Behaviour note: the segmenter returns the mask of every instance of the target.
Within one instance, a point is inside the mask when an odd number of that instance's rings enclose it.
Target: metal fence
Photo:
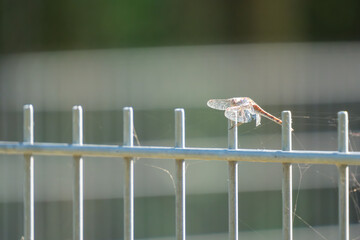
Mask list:
[[[339,240],[349,240],[349,165],[360,165],[360,152],[348,152],[348,112],[338,112],[338,151],[292,151],[292,142],[291,113],[287,111],[282,111],[282,150],[257,150],[237,149],[237,126],[229,120],[228,141],[228,149],[210,148],[191,148],[185,147],[185,114],[183,109],[175,109],[175,147],[165,147],[133,146],[134,135],[133,118],[133,109],[129,107],[124,108],[124,132],[123,146],[95,145],[83,144],[83,123],[82,106],[73,107],[73,144],[45,143],[34,143],[34,132],[33,109],[32,105],[24,105],[24,138],[22,143],[12,142],[0,142],[0,154],[23,154],[25,159],[24,200],[24,240],[34,240],[34,155],[44,155],[73,156],[73,169],[74,173],[73,192],[73,240],[83,240],[83,157],[114,157],[123,158],[125,162],[124,205],[124,240],[134,240],[134,158],[152,158],[175,159],[176,171],[176,240],[186,240],[186,216],[185,201],[186,197],[185,184],[185,160],[189,159],[206,160],[218,160],[227,161],[229,178],[228,185],[228,202],[229,240],[238,240],[238,161],[283,163],[282,195],[283,201],[283,240],[291,240],[293,235],[292,176],[292,163],[318,164],[329,164],[338,166],[339,176],[338,180],[339,216]]]

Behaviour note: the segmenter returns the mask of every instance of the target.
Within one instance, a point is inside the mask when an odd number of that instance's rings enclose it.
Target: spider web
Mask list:
[[[297,183],[298,182],[297,186],[294,186],[294,191],[293,195],[294,199],[293,208],[293,221],[298,220],[313,232],[317,238],[327,240],[331,239],[332,236],[325,237],[326,234],[323,233],[314,226],[312,226],[306,218],[301,216],[297,211],[299,204],[300,204],[299,199],[301,192],[303,181],[309,171],[312,170],[320,176],[326,179],[334,185],[337,186],[338,179],[336,177],[325,174],[318,168],[314,168],[314,165],[308,164],[294,164],[295,169],[299,172]],[[320,126],[321,128],[325,127],[336,132],[337,126],[337,119],[334,115],[334,113],[322,112],[315,117],[308,115],[302,115],[299,113],[293,117],[293,121],[302,123],[298,124],[304,126],[309,125]],[[358,166],[350,166],[349,177],[349,197],[353,204],[357,222],[360,223],[360,208],[359,201],[360,181],[359,183],[360,175]],[[349,131],[349,151],[360,151],[360,132],[358,128],[351,129],[352,126],[359,126],[360,116],[354,115],[356,116],[350,116],[349,121],[350,128]],[[293,133],[293,140],[299,148],[296,150],[308,150],[302,140],[298,137],[297,133]],[[351,236],[351,230],[350,232],[350,239],[355,240],[360,239],[360,235],[355,236]],[[334,146],[337,142],[337,138],[326,139],[333,142]],[[338,236],[336,234],[335,240]]]
[[[313,239],[320,239],[329,240],[334,238],[334,236],[322,232],[320,226],[313,226],[310,220],[298,213],[298,207],[302,204],[300,200],[301,194],[302,194],[303,182],[309,172],[312,171],[319,175],[319,177],[324,178],[337,187],[337,176],[331,176],[321,171],[321,167],[317,168],[310,164],[293,164],[293,170],[297,172],[298,179],[294,179],[293,194],[293,221],[299,222],[305,227],[313,231]],[[309,150],[304,141],[298,134],[296,131],[296,125],[307,126],[317,126],[328,131],[336,131],[337,127],[337,118],[335,112],[317,112],[316,117],[309,114],[304,115],[304,112],[293,112],[293,119],[295,132],[293,134],[294,149],[299,150]],[[350,175],[349,183],[350,185],[349,194],[355,210],[356,221],[360,223],[360,198],[359,194],[360,190],[360,171],[357,166],[351,166],[349,175]],[[351,116],[350,112],[349,125],[350,125],[349,134],[349,151],[360,151],[360,131],[356,127],[350,128],[353,126],[359,126],[360,120],[360,116]],[[175,192],[174,174],[170,170],[156,165],[157,164],[149,164],[139,161],[139,163],[158,170],[168,176],[172,183]],[[239,133],[240,136],[252,133],[260,135],[263,127],[272,123],[268,121],[265,122],[258,127],[254,127]],[[267,239],[266,235],[257,230],[245,221],[241,219],[239,219],[240,224],[244,226],[250,231],[254,232],[258,237],[258,239]],[[187,161],[186,170],[190,166],[207,163],[207,161]],[[261,148],[266,148],[266,142],[259,138],[259,143]],[[336,145],[337,141],[336,138],[326,139],[332,143],[332,145]],[[140,145],[140,141],[135,131],[134,134],[137,144]],[[355,240],[360,239],[360,235],[350,237],[350,239]]]

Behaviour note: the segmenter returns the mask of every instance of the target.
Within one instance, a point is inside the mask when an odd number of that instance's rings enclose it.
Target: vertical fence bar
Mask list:
[[[238,240],[238,162],[234,161],[229,161],[228,164],[229,179],[228,186],[228,193],[229,215],[229,240]],[[238,141],[238,131],[237,124],[229,119],[228,122],[228,149],[237,149]]]
[[[24,197],[24,240],[34,240],[34,160],[32,155],[24,155],[25,162]],[[33,105],[25,105],[23,109],[24,118],[23,135],[23,140],[24,144],[33,144],[34,140],[34,130],[33,109]]]
[[[73,170],[74,174],[73,185],[73,240],[83,240],[83,160],[81,156],[73,156]],[[74,106],[72,110],[72,126],[73,126],[72,130],[73,144],[82,145],[83,143],[83,110],[81,106]]]
[[[283,222],[282,227],[283,230],[282,235],[283,240],[293,240],[293,223],[292,200],[292,165],[289,163],[283,163],[283,167],[282,190],[282,202],[283,200],[282,218]],[[291,111],[282,111],[282,151],[292,151],[292,141],[291,132],[292,126]]]
[[[343,165],[338,165],[339,177],[338,183],[339,199],[339,207],[338,205],[339,211],[339,240],[349,240],[349,169],[348,165]],[[348,114],[345,110],[341,112],[338,112],[338,152],[348,152]]]
[[[124,197],[124,240],[134,240],[134,166],[133,168],[134,162],[133,158],[124,158],[125,164],[125,174]],[[123,145],[127,147],[132,147],[133,145],[134,132],[133,121],[133,109],[130,107],[125,107],[123,110],[123,117],[124,115],[123,121],[124,125],[123,132],[124,133],[123,138]]]
[[[186,240],[186,207],[185,200],[186,202],[185,193],[185,186],[186,182],[185,177],[185,163],[184,159],[175,159],[176,169],[176,240]],[[185,116],[184,109],[175,109],[175,148],[185,148]]]

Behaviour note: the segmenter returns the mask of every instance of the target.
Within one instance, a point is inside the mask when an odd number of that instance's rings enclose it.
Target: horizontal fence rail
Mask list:
[[[360,152],[350,152],[346,153],[333,151],[297,151],[267,150],[239,149],[235,150],[231,149],[215,148],[183,148],[161,147],[143,146],[125,147],[114,145],[89,145],[85,144],[80,146],[67,144],[45,143],[35,143],[31,145],[11,142],[0,142],[0,154],[7,154],[11,155],[22,154],[57,156],[70,156],[79,155],[85,157],[130,157],[149,158],[172,159],[210,160],[231,161],[259,162],[282,163],[326,164],[335,165],[339,164],[354,165],[360,165]]]
[[[83,144],[83,127],[82,106],[73,107],[73,144],[47,143],[34,143],[34,132],[33,109],[32,105],[24,105],[24,137],[23,142],[0,142],[0,154],[11,155],[15,154],[25,156],[24,203],[24,240],[34,240],[34,156],[40,155],[57,156],[72,156],[74,161],[73,168],[74,177],[73,188],[73,240],[83,240],[83,157],[110,157],[123,158],[125,162],[124,205],[124,240],[134,240],[134,158],[150,158],[171,159],[175,160],[176,176],[175,210],[176,214],[176,240],[186,240],[186,221],[185,160],[215,160],[228,161],[228,167],[229,179],[228,183],[229,207],[229,240],[238,240],[238,161],[282,163],[283,167],[282,193],[283,199],[283,230],[282,239],[287,240],[293,240],[292,173],[292,164],[296,163],[313,164],[329,164],[338,166],[339,178],[338,184],[339,192],[339,240],[349,240],[349,165],[360,165],[360,152],[348,152],[348,117],[347,112],[338,112],[338,151],[292,151],[291,128],[291,113],[283,110],[282,117],[282,150],[266,150],[238,149],[237,132],[237,125],[229,120],[228,141],[228,148],[193,148],[185,147],[185,114],[183,109],[175,109],[175,138],[174,147],[134,146],[133,108],[128,107],[124,108],[124,133],[123,146],[113,145],[97,145]]]

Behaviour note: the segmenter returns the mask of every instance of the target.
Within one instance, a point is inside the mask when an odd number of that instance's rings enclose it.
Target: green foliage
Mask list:
[[[104,48],[133,47],[200,44],[216,44],[260,42],[317,41],[360,40],[359,16],[360,1],[353,1],[339,2],[334,0],[326,1],[314,1],[308,0],[288,1],[284,0],[268,1],[264,0],[256,1],[168,1],[161,0],[136,2],[132,1],[99,1],[95,2],[71,1],[37,1],[30,3],[23,1],[11,1],[3,0],[2,5],[0,23],[0,52],[15,52],[45,50],[58,50]]]

